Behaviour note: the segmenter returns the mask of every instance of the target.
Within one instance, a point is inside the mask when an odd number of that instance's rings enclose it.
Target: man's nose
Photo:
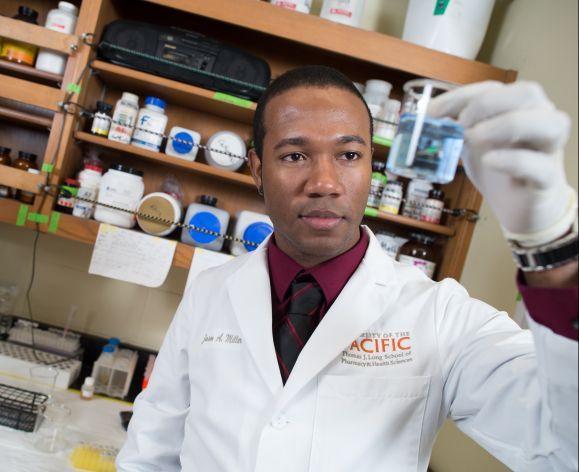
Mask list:
[[[312,165],[310,166],[308,178],[305,187],[305,193],[312,197],[327,196],[337,196],[343,193],[344,190],[340,173],[336,161],[333,156],[324,156],[312,159]]]

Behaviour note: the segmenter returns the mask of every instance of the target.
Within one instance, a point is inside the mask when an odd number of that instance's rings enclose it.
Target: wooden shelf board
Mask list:
[[[63,33],[48,29],[44,27],[6,17],[0,16],[0,31],[2,31],[2,36],[56,51],[69,55],[75,52],[71,47],[78,47],[80,42],[78,36]]]
[[[502,69],[483,63],[464,59],[422,47],[387,35],[335,23],[310,14],[305,14],[284,9],[265,2],[230,0],[146,0],[150,2],[226,23],[333,53],[398,70],[414,75],[463,84],[492,79],[507,82],[513,81],[517,75],[514,71]]]
[[[65,92],[62,90],[13,77],[2,74],[0,74],[0,82],[2,85],[0,88],[0,97],[35,106],[55,112],[61,111],[59,104],[64,100]]]
[[[63,77],[62,75],[53,74],[48,72],[38,70],[33,67],[12,62],[0,59],[0,70],[8,71],[18,75],[20,77],[27,77],[33,80],[36,79],[56,84],[62,83]]]
[[[250,102],[249,108],[214,99],[216,92],[180,82],[145,73],[128,68],[97,60],[92,62],[91,66],[93,70],[97,71],[100,78],[109,85],[122,90],[130,90],[135,93],[143,95],[156,95],[171,103],[196,109],[204,112],[245,123],[252,123],[255,108],[257,104]]]
[[[9,198],[0,198],[0,222],[11,224],[16,224],[17,219],[20,208],[23,203],[17,200]],[[32,227],[33,223],[24,223],[28,226]]]
[[[364,218],[377,221],[385,221],[408,227],[414,228],[416,229],[450,237],[454,236],[455,230],[452,228],[442,225],[424,222],[405,216],[381,212],[377,212],[376,216],[369,215],[365,214]]]
[[[11,121],[28,125],[44,129],[50,129],[52,126],[52,119],[50,118],[20,111],[11,109],[6,107],[0,106],[0,117]]]
[[[213,167],[203,163],[185,161],[185,160],[169,156],[163,153],[150,151],[127,144],[123,144],[90,134],[86,132],[75,132],[75,138],[80,141],[97,145],[101,147],[133,155],[140,158],[154,161],[181,169],[223,180],[228,182],[253,188],[255,185],[252,177],[247,175],[224,170]]]
[[[39,194],[46,180],[46,174],[33,174],[13,167],[1,166],[0,169],[0,184],[13,188],[30,192],[35,194]]]

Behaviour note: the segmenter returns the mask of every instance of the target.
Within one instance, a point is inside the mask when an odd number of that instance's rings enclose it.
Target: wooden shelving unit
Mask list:
[[[439,224],[434,224],[421,221],[401,215],[397,215],[383,212],[377,212],[377,210],[375,215],[366,213],[365,218],[370,220],[388,222],[414,229],[448,237],[452,237],[455,233],[455,229]]]
[[[33,67],[12,62],[0,59],[0,72],[7,72],[20,78],[25,78],[34,81],[44,82],[56,85],[62,83],[63,77],[62,75],[53,74],[48,72],[38,70]]]
[[[225,182],[248,187],[255,188],[255,184],[250,176],[243,174],[228,171],[213,167],[203,163],[191,162],[170,156],[163,153],[150,151],[134,146],[113,141],[84,132],[76,132],[74,136],[79,141],[99,146],[108,149],[117,151],[144,159],[171,166],[182,170],[191,172],[214,178],[220,179]]]
[[[52,125],[52,119],[47,117],[12,109],[4,106],[0,106],[0,118],[17,123],[28,125],[39,128],[44,129],[49,129]]]

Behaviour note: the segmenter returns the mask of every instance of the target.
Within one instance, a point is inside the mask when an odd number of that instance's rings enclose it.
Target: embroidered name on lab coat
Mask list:
[[[222,344],[237,345],[241,345],[243,341],[241,337],[235,334],[226,333],[212,334],[206,333],[201,343],[202,344]]]
[[[412,352],[412,338],[410,332],[403,331],[399,332],[369,333],[364,333],[350,344],[347,350],[342,351],[341,363],[360,367],[379,367],[403,364],[413,361]]]

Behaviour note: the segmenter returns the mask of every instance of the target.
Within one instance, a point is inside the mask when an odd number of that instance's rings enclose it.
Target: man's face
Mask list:
[[[279,248],[303,266],[310,267],[341,254],[353,246],[359,240],[359,228],[366,204],[370,185],[372,152],[369,117],[365,106],[353,93],[334,87],[323,88],[299,87],[272,98],[266,107],[264,119],[265,131],[262,162],[254,152],[250,152],[250,166],[257,185],[263,187],[266,208],[274,224],[276,241]]]

